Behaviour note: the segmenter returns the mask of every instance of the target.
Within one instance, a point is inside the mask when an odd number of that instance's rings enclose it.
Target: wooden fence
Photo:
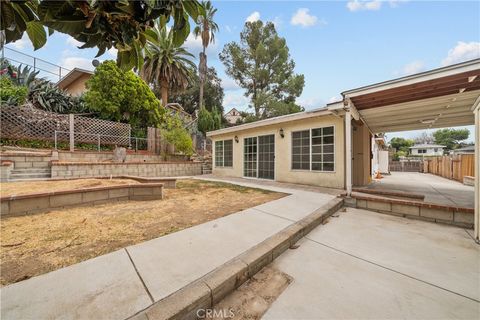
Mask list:
[[[399,161],[390,161],[389,164],[389,170],[391,171],[406,172],[422,172],[423,166],[423,164],[421,160],[403,160]]]
[[[464,176],[474,176],[474,154],[464,154],[462,155],[456,155],[436,157],[424,159],[424,167],[423,169],[425,173],[430,173],[441,176],[446,178],[455,180],[463,182]]]

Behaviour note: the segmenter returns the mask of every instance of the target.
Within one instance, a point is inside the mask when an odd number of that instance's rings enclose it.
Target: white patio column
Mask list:
[[[480,104],[478,98],[477,100],[476,107],[474,104],[475,124],[475,154],[474,158],[475,182],[475,190],[474,188],[475,196],[474,227],[474,231],[475,241],[480,244]]]
[[[352,116],[350,111],[347,111],[345,115],[345,142],[346,146],[345,151],[345,159],[346,159],[345,163],[346,185],[347,196],[350,196],[352,191],[352,128],[351,124]]]

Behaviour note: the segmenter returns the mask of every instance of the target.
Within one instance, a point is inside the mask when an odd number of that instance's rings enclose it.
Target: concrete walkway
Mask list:
[[[392,172],[391,175],[385,175],[383,179],[376,180],[367,186],[366,188],[416,193],[425,195],[424,201],[427,202],[450,206],[472,208],[474,207],[474,187],[464,185],[457,181],[448,179],[431,174],[427,174],[415,172]]]
[[[254,180],[234,179],[236,184],[282,192],[290,194],[286,197],[215,220],[95,258],[87,261],[4,287],[1,291],[1,319],[126,319],[185,286],[314,211],[333,199],[336,195],[309,191],[302,187],[295,188],[277,183],[259,183]],[[228,179],[216,179],[228,182]]]
[[[358,209],[348,208],[346,212],[337,213],[327,224],[317,228],[299,242],[300,248],[288,251],[274,261],[273,266],[293,277],[294,281],[273,304],[263,319],[478,319],[480,312],[480,248],[464,229],[385,215]]]

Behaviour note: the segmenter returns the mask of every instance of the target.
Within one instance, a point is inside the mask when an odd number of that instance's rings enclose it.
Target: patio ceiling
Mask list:
[[[474,115],[471,108],[480,95],[480,59],[460,64],[442,68],[407,77],[381,83],[344,92],[344,98],[352,103],[358,111],[365,122],[373,133],[401,131],[433,128],[450,127],[474,124]]]

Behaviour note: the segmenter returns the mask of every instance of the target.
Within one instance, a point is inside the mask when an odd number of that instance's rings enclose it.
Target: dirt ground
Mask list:
[[[286,194],[222,183],[196,180],[178,180],[176,189],[165,189],[165,196],[164,200],[144,201],[126,201],[89,207],[81,207],[56,210],[40,214],[1,219],[0,280],[2,286],[16,282],[70,265],[134,244],[158,237],[218,218],[241,210],[283,197]],[[39,182],[31,182],[32,186]]]
[[[23,195],[32,193],[49,192],[53,192],[65,190],[80,189],[94,187],[117,185],[136,184],[140,182],[130,179],[93,179],[77,179],[53,181],[48,181],[23,182],[25,181],[17,182],[6,182],[1,184],[0,191],[0,196]]]
[[[290,276],[274,268],[267,266],[237,289],[227,296],[221,301],[213,307],[211,311],[205,310],[211,314],[205,314],[205,319],[224,320],[222,319],[251,320],[261,319],[270,306],[287,287],[293,281]]]

